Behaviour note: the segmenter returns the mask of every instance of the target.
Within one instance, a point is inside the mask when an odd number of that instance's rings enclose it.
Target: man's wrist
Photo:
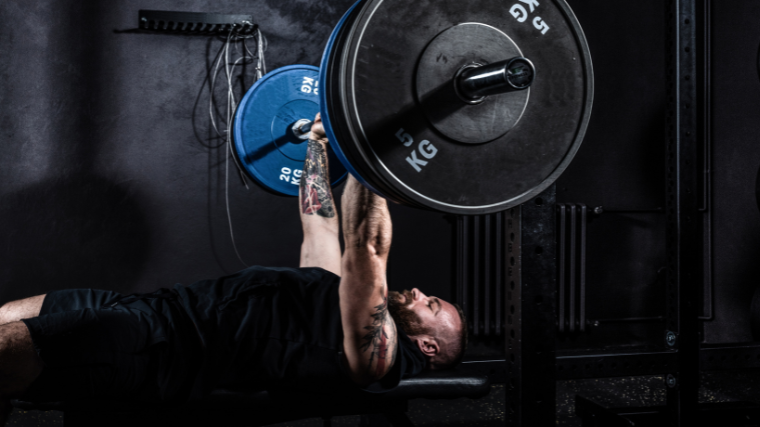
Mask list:
[[[326,146],[328,143],[328,139],[325,137],[320,137],[322,138],[315,136],[313,133],[309,135],[309,141],[313,141],[319,143],[324,146]]]

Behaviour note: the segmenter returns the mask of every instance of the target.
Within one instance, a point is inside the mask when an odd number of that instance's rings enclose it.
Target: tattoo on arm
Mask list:
[[[375,307],[375,313],[372,314],[372,325],[364,327],[368,332],[362,339],[360,350],[364,351],[371,349],[369,357],[369,365],[368,369],[372,371],[372,362],[376,360],[375,374],[378,378],[383,376],[387,367],[392,366],[396,358],[398,346],[396,342],[397,338],[397,333],[396,326],[387,310],[387,296],[383,298],[383,303]],[[388,351],[389,344],[394,348],[389,356]]]
[[[309,140],[303,173],[300,184],[301,192],[301,201],[302,213],[305,215],[317,215],[327,218],[331,218],[335,217],[335,209],[327,173],[328,172],[326,151],[322,144],[313,140]]]

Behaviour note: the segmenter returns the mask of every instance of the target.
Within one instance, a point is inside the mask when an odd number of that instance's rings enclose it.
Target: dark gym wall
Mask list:
[[[752,340],[749,321],[750,303],[753,293],[760,285],[760,216],[755,195],[755,185],[760,165],[760,119],[760,81],[758,77],[758,48],[760,44],[760,27],[756,24],[760,18],[760,3],[750,0],[726,2],[713,0],[712,5],[711,117],[712,143],[712,233],[715,318],[704,326],[705,340],[711,342],[740,342]]]
[[[664,178],[667,101],[667,50],[666,3],[659,0],[604,1],[568,0],[586,33],[594,62],[596,91],[594,109],[587,136],[573,163],[558,181],[558,200],[603,207],[604,213],[588,223],[587,272],[587,303],[589,319],[618,319],[592,328],[585,335],[560,343],[561,348],[603,347],[613,345],[661,345],[663,325],[655,317],[664,315],[663,277],[656,274],[666,263],[664,214],[652,210],[664,207]],[[703,220],[706,227],[704,268],[705,278],[703,336],[707,343],[747,342],[753,340],[750,324],[750,301],[760,282],[760,215],[756,198],[756,181],[760,164],[760,83],[758,65],[760,3],[754,0],[711,1],[710,13],[711,52],[709,86],[711,199]],[[646,318],[646,321],[620,322],[619,318]]]
[[[129,292],[147,291],[225,274],[242,268],[231,245],[225,209],[225,149],[209,148],[219,141],[211,139],[206,92],[200,93],[208,68],[222,41],[212,37],[135,33],[138,9],[252,14],[269,41],[266,57],[269,70],[295,63],[318,65],[328,35],[352,1],[232,1],[187,0],[183,1],[7,0],[0,3],[0,193],[0,303],[63,288],[92,287]],[[296,199],[274,196],[253,185],[246,191],[236,174],[230,173],[229,199],[236,240],[241,255],[248,264],[297,266],[301,235]],[[393,289],[420,285],[426,291],[448,297],[451,284],[451,235],[449,221],[439,214],[392,206],[395,234],[389,281]]]
[[[663,325],[650,320],[664,314],[664,293],[658,270],[666,265],[665,242],[665,214],[656,208],[664,208],[665,124],[667,102],[666,61],[666,3],[661,0],[602,1],[570,0],[570,4],[584,29],[593,59],[595,78],[594,107],[587,134],[577,156],[557,183],[557,202],[586,204],[590,212],[597,207],[604,209],[601,215],[591,214],[587,227],[586,273],[588,330],[576,337],[561,336],[559,348],[604,348],[610,346],[644,346],[660,343]],[[648,318],[644,321],[630,321],[631,318]]]

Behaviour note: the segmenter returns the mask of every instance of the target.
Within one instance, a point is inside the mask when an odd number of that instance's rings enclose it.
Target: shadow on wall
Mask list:
[[[134,190],[95,175],[78,174],[68,177],[45,181],[30,186],[18,192],[0,195],[0,289],[0,303],[66,288],[98,288],[127,292],[140,274],[150,247],[150,233],[143,210],[138,205]]]

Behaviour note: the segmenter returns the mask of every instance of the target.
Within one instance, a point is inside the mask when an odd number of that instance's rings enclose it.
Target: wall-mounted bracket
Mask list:
[[[226,34],[233,30],[237,30],[238,34],[243,35],[252,34],[257,28],[253,21],[252,15],[240,14],[225,14],[144,10],[140,10],[138,17],[140,30],[189,34],[210,35],[222,33]]]

